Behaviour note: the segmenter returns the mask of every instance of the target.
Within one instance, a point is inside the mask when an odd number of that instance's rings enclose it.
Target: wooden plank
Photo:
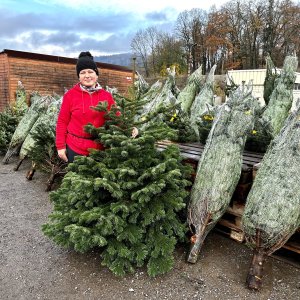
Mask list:
[[[295,252],[299,254],[300,254],[300,240],[299,243],[288,241],[287,242],[287,243],[282,246],[282,248]]]
[[[166,140],[161,141],[157,142],[157,147],[160,151],[165,149],[170,145],[174,145],[178,146],[179,149],[182,157],[186,159],[192,159],[198,162],[201,156],[205,146],[199,143],[178,143]],[[258,163],[262,160],[263,155],[264,154],[246,151],[244,152],[243,153],[243,164],[246,165],[252,166]]]
[[[238,228],[235,224],[227,220],[221,219],[215,227],[215,231],[216,230],[228,236],[232,239],[240,243],[244,242],[245,237],[243,231]]]

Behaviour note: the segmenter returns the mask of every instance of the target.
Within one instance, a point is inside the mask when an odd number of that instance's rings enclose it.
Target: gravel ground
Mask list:
[[[122,299],[169,299],[175,300],[188,299],[202,299],[206,300],[215,299],[279,300],[286,299],[300,299],[300,269],[285,262],[270,257],[266,259],[262,290],[258,292],[251,291],[244,285],[251,258],[251,251],[243,244],[239,244],[215,231],[207,237],[197,264],[189,264],[185,262],[186,248],[180,245],[176,251],[176,264],[174,269],[166,275],[150,279],[142,268],[134,274],[119,278],[114,276],[109,270],[101,266],[99,255],[96,250],[86,254],[79,254],[71,250],[62,249],[42,234],[40,228],[42,224],[46,222],[51,209],[48,194],[44,191],[47,178],[43,173],[36,172],[32,181],[26,180],[25,176],[30,165],[28,161],[23,163],[17,172],[13,171],[17,159],[13,159],[9,165],[0,165],[0,265],[0,299],[16,300],[21,299],[31,300],[35,299],[54,300],[101,299],[105,300]]]

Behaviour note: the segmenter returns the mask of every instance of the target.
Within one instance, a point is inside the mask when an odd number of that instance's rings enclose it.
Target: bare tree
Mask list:
[[[228,58],[230,51],[232,51],[232,45],[228,38],[230,31],[230,27],[226,25],[228,23],[227,16],[228,15],[214,9],[209,13],[209,17],[207,29],[207,37],[205,42],[207,50],[207,58],[210,66],[217,65],[216,72],[223,74],[224,70],[224,66],[225,62]]]
[[[151,74],[157,74],[165,67],[176,64],[189,73],[194,70],[201,64],[204,72],[210,69],[214,64],[218,65],[219,72],[223,73],[225,69],[258,68],[264,65],[266,54],[270,54],[275,65],[280,67],[286,54],[297,54],[300,60],[300,4],[292,0],[230,0],[219,9],[211,8],[209,13],[201,9],[186,10],[179,14],[174,27],[174,35],[158,31],[156,27],[150,27],[145,30],[138,31],[131,44],[133,50],[139,57],[143,64],[147,76]]]
[[[184,12],[180,13],[175,24],[175,35],[182,40],[184,49],[186,54],[187,65],[192,64],[192,69],[195,70],[199,64],[203,64],[205,71],[206,61],[207,61],[205,43],[206,33],[208,20],[208,16],[207,12],[201,9],[193,8],[195,9],[183,11]]]
[[[264,1],[257,1],[253,0],[255,1],[244,2],[242,10],[243,12],[241,16],[243,21],[244,34],[243,39],[243,53],[246,58],[243,62],[245,68],[249,68],[254,69],[259,67],[260,57],[262,46],[262,36],[264,25],[263,19],[263,15],[265,8]]]
[[[281,23],[281,28],[280,26],[281,31],[279,33],[281,37],[281,48],[283,52],[283,57],[287,55],[294,54],[300,55],[300,51],[299,47],[300,43],[300,22],[299,24],[300,16],[300,7],[299,3],[295,4],[290,0],[286,0],[281,3],[280,7],[281,17],[282,18]]]
[[[131,47],[133,51],[138,57],[142,64],[144,68],[146,76],[147,77],[149,76],[148,57],[148,56],[150,52],[149,42],[146,36],[146,32],[143,30],[139,30],[135,35],[131,43]]]
[[[174,37],[171,33],[160,33],[159,37],[159,41],[161,41],[157,44],[156,53],[157,58],[156,63],[158,69],[160,73],[166,68],[172,66],[176,66],[176,70],[177,74],[184,73],[185,63],[182,50],[182,42]]]

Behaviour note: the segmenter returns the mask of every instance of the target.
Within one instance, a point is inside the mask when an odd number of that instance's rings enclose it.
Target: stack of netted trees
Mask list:
[[[37,92],[33,92],[30,98],[30,106],[24,107],[22,115],[19,119],[10,138],[3,161],[4,164],[8,164],[14,155],[19,155],[19,161],[14,170],[18,170],[25,158],[29,158],[32,162],[32,167],[28,172],[27,179],[32,179],[34,173],[37,168],[50,174],[46,189],[46,190],[50,190],[56,176],[64,173],[65,164],[59,160],[55,146],[55,132],[56,122],[62,99],[63,98],[57,95],[51,96],[42,96]],[[26,100],[24,87],[20,91],[16,91],[23,96],[25,102],[25,98]],[[17,105],[19,101],[17,97]]]
[[[247,280],[249,288],[259,289],[261,284],[262,267],[265,256],[271,254],[285,243],[300,225],[300,197],[298,185],[300,173],[298,169],[300,152],[299,143],[300,134],[299,113],[299,102],[297,111],[291,112],[293,100],[293,88],[298,61],[295,56],[287,56],[280,74],[274,71],[274,66],[269,56],[265,85],[265,106],[261,107],[251,93],[251,82],[246,86],[233,85],[227,101],[221,106],[213,107],[212,96],[212,82],[213,68],[200,88],[199,80],[194,80],[198,73],[194,73],[184,90],[178,94],[175,103],[180,105],[174,108],[175,112],[171,120],[183,121],[180,116],[184,115],[199,142],[204,123],[209,134],[196,171],[196,177],[191,190],[188,213],[187,217],[192,234],[190,251],[188,257],[189,262],[195,263],[202,245],[207,235],[226,211],[241,174],[242,164],[242,152],[246,149],[263,152],[267,151],[258,172],[246,203],[245,212],[243,219],[243,227],[249,246],[254,249],[254,256]]]

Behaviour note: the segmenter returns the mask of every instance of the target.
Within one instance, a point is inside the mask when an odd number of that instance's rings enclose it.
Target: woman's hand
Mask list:
[[[68,159],[66,153],[66,149],[62,149],[58,150],[58,155],[63,161],[68,162]]]
[[[135,138],[138,134],[139,132],[137,128],[135,127],[133,127],[131,135],[132,138]]]

